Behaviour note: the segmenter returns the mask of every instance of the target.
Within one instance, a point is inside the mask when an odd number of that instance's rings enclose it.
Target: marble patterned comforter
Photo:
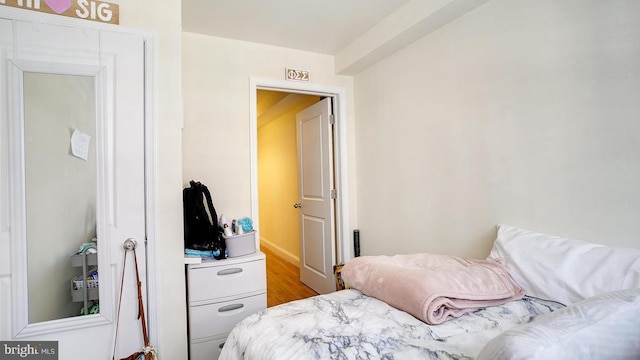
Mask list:
[[[536,316],[551,312],[564,306],[559,303],[528,297],[501,305],[484,308],[438,325],[428,325],[405,312],[394,308],[383,302],[352,289],[283,304],[250,316],[238,324],[229,335],[220,356],[222,360],[245,359],[249,360],[320,359],[473,359],[487,342],[499,334],[518,325],[530,322]]]

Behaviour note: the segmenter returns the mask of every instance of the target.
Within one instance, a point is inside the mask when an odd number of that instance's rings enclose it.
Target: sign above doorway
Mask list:
[[[111,3],[95,0],[0,0],[0,5],[47,13],[100,22],[114,24],[119,24],[119,5]]]
[[[303,81],[307,82],[310,81],[309,71],[303,70],[294,69],[290,68],[286,68],[285,71],[285,80]]]

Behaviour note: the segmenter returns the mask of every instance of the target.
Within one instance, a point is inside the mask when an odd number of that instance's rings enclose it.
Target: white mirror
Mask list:
[[[10,113],[11,149],[12,227],[18,235],[12,238],[13,271],[16,275],[14,289],[14,333],[17,338],[110,322],[112,304],[109,268],[108,246],[100,246],[100,238],[105,236],[107,225],[105,214],[106,199],[98,190],[103,187],[99,180],[105,172],[106,156],[104,152],[105,127],[102,123],[104,106],[103,77],[98,66],[12,61],[10,65]],[[98,273],[98,269],[105,269],[104,273]]]
[[[96,136],[95,81],[93,77],[87,76],[24,72],[23,77],[26,222],[28,302],[29,324],[99,312],[99,281],[97,265],[97,246],[91,239],[97,239],[96,224],[97,188],[95,140]]]

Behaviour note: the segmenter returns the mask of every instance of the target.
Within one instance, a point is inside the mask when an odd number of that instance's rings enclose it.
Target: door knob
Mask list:
[[[128,251],[136,249],[137,245],[137,243],[134,238],[129,238],[125,240],[123,244],[124,249]]]
[[[292,206],[295,208],[302,208],[302,204],[301,203],[297,203]]]

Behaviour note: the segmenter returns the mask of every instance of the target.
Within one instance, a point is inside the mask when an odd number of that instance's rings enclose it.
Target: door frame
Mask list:
[[[334,98],[334,107],[336,119],[334,145],[335,187],[337,191],[335,224],[336,232],[336,263],[343,262],[353,257],[349,239],[350,234],[347,154],[346,117],[346,92],[344,88],[319,84],[299,83],[264,78],[250,77],[249,95],[250,103],[250,122],[251,186],[251,215],[257,233],[256,240],[256,248],[260,247],[259,222],[258,186],[257,105],[257,90],[268,90],[330,97]]]
[[[159,315],[158,310],[159,306],[158,285],[159,264],[157,260],[158,230],[158,209],[157,200],[158,188],[157,181],[158,177],[157,156],[158,152],[157,139],[157,97],[158,89],[156,85],[156,63],[158,58],[157,45],[157,32],[144,31],[139,33],[144,37],[145,76],[144,85],[145,89],[144,122],[144,136],[145,196],[146,238],[144,239],[146,268],[146,291],[147,297],[146,310],[148,334],[150,343],[160,348],[158,333],[159,329]]]

